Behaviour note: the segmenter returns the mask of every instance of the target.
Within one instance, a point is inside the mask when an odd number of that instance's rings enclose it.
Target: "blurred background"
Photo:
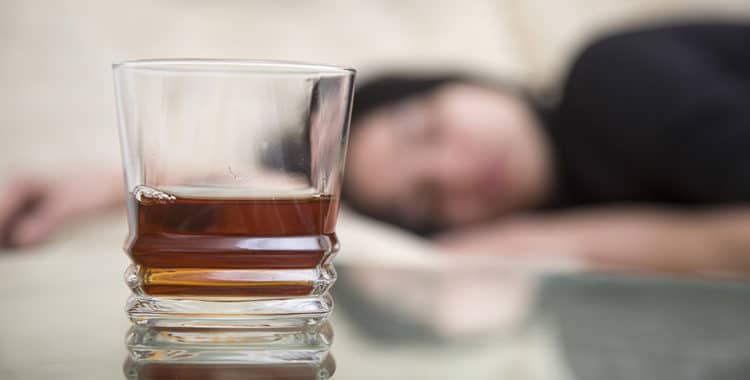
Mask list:
[[[111,62],[129,58],[170,57],[261,58],[328,62],[355,66],[363,79],[386,69],[433,70],[457,69],[517,80],[541,91],[555,86],[575,53],[587,40],[605,31],[657,21],[693,19],[740,19],[750,17],[750,8],[744,0],[643,0],[619,1],[570,0],[553,2],[544,0],[450,1],[219,1],[178,0],[117,2],[111,1],[0,1],[0,71],[3,85],[0,91],[0,174],[29,169],[57,172],[77,163],[119,163],[111,69]]]
[[[608,32],[644,25],[693,20],[750,21],[750,3],[746,0],[516,0],[246,1],[234,0],[76,1],[0,0],[0,184],[15,173],[48,173],[60,176],[100,167],[120,168],[111,63],[125,59],[183,57],[277,59],[319,62],[354,66],[363,80],[391,70],[424,73],[458,71],[519,82],[538,95],[556,95],[573,58],[591,39]],[[647,379],[652,378],[741,379],[750,377],[750,337],[744,327],[750,315],[749,289],[740,282],[623,278],[594,275],[538,277],[533,261],[514,266],[479,260],[470,263],[439,256],[428,243],[399,229],[345,211],[337,229],[344,246],[337,259],[341,277],[334,290],[339,307],[335,318],[340,378],[413,378],[425,372],[440,377],[539,379]],[[49,243],[6,255],[0,261],[0,291],[8,310],[25,310],[20,313],[0,313],[0,377],[44,378],[55,373],[74,378],[80,365],[92,366],[87,372],[106,379],[122,359],[121,339],[126,323],[121,307],[128,292],[119,275],[129,261],[119,249],[127,229],[122,209],[89,221],[73,221]],[[559,263],[555,272],[576,272],[576,263]],[[49,321],[49,309],[75,322]],[[15,329],[18,323],[36,329]],[[73,338],[87,335],[88,343]]]

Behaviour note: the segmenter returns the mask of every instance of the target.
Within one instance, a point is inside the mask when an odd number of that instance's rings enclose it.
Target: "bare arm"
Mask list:
[[[449,233],[439,237],[437,241],[453,251],[512,255],[538,254],[543,255],[559,255],[581,260],[596,269],[649,272],[720,275],[750,275],[750,206],[707,211],[687,211],[657,208],[631,208],[597,209],[574,211],[548,216],[527,216],[468,230]]]

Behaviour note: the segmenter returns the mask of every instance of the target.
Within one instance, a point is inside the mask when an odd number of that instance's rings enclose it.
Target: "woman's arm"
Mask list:
[[[442,235],[437,241],[452,251],[463,253],[485,253],[507,255],[539,255],[560,256],[580,260],[597,270],[607,270],[712,275],[750,275],[750,207],[738,207],[709,211],[686,211],[658,208],[627,208],[593,209],[566,212],[549,216],[530,216],[520,217],[500,223]]]

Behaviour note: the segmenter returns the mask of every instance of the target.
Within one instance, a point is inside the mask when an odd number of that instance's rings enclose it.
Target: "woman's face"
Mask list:
[[[359,120],[350,140],[346,179],[350,195],[369,212],[381,216],[390,216],[400,222],[413,227],[449,227],[483,221],[511,211],[535,205],[542,201],[550,185],[550,157],[548,144],[535,117],[525,103],[513,95],[469,84],[451,84],[442,86],[428,95],[411,98],[395,105],[376,110]]]

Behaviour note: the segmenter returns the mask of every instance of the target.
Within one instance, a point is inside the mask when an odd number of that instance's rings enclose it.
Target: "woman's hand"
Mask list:
[[[56,178],[34,175],[19,175],[9,178],[0,189],[0,246],[9,247],[21,247],[43,242],[53,235],[56,231],[70,221],[113,207],[122,202],[123,196],[122,177],[115,171],[88,171],[82,173]]]

